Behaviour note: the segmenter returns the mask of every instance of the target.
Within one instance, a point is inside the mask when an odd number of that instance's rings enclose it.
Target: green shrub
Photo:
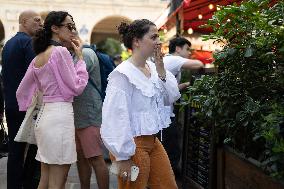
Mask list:
[[[188,91],[188,103],[197,102],[202,105],[201,111],[196,114],[198,118],[203,120],[205,124],[215,124],[217,135],[221,138],[223,142],[233,147],[236,151],[240,152],[261,162],[264,170],[269,174],[280,179],[284,179],[284,78],[284,2],[280,1],[272,6],[269,1],[263,0],[248,0],[239,5],[235,4],[223,7],[213,15],[212,19],[208,21],[207,27],[212,27],[214,32],[209,35],[204,37],[205,40],[214,39],[225,44],[223,50],[214,55],[215,60],[214,63],[218,68],[218,73],[213,76],[204,76],[196,81],[193,86]]]

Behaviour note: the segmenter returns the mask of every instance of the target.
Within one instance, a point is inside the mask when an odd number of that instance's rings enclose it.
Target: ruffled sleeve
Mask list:
[[[64,47],[57,46],[55,50],[56,50],[54,57],[53,63],[52,67],[58,82],[59,87],[64,98],[65,99],[67,99],[71,97],[80,95],[83,91],[87,84],[88,80],[88,73],[86,70],[86,65],[84,61],[83,60],[79,60],[75,65],[73,62],[72,57],[68,50]]]
[[[103,105],[102,112],[102,117],[101,136],[103,141],[105,145],[108,149],[115,157],[117,161],[130,159],[130,157],[134,155],[136,147],[132,133],[130,125],[130,113],[131,85],[128,80],[126,76],[116,71],[115,71],[110,74],[109,81],[107,88],[106,95]]]
[[[31,62],[29,66],[16,92],[16,96],[19,108],[19,111],[25,111],[28,109],[32,102],[32,99],[34,95],[38,89],[38,87],[35,80],[33,70],[33,61]]]
[[[181,97],[181,95],[178,88],[178,84],[176,79],[173,74],[168,71],[166,71],[166,82],[162,81],[159,78],[159,83],[162,85],[165,92],[164,94],[163,92],[164,100],[165,104],[170,105],[174,103],[176,101]]]

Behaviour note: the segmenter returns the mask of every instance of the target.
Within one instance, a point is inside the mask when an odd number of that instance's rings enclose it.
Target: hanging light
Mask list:
[[[202,13],[201,15],[200,13],[198,16],[198,20],[199,18],[201,20],[203,17]]]
[[[214,5],[213,4],[209,4],[208,6],[211,11],[214,7]]]
[[[194,32],[192,28],[189,28],[187,31],[189,35],[190,33],[190,35],[194,33],[192,32]]]

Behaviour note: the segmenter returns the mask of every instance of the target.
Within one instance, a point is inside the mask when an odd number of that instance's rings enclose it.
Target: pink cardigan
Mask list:
[[[31,63],[17,90],[16,95],[20,111],[26,111],[31,104],[32,98],[39,89],[43,94],[43,102],[73,102],[73,97],[81,94],[86,86],[88,81],[88,74],[86,70],[86,65],[84,61],[80,59],[75,65],[73,62],[72,57],[68,50],[64,47],[59,46],[52,48],[52,52],[48,61],[43,67],[37,68],[34,66],[36,57]]]

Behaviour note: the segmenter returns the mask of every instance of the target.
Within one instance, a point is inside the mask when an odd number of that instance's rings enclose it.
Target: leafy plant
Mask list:
[[[188,91],[189,96],[188,103],[199,102],[202,108],[195,116],[207,123],[215,123],[218,136],[223,138],[222,142],[226,143],[238,151],[261,162],[265,171],[279,179],[284,179],[284,141],[283,137],[284,123],[284,86],[284,2],[280,1],[273,5],[268,0],[248,0],[239,5],[235,4],[227,6],[216,12],[205,27],[212,27],[214,32],[209,35],[204,37],[205,40],[212,39],[226,44],[221,52],[217,52],[214,56],[215,60],[214,64],[218,67],[218,73],[213,76],[205,76],[196,81],[193,86]]]
[[[118,54],[121,54],[123,49],[122,50],[121,44],[118,40],[111,38],[107,38],[107,39],[97,44],[98,49],[99,49],[103,52],[108,54],[109,55],[113,57]]]

